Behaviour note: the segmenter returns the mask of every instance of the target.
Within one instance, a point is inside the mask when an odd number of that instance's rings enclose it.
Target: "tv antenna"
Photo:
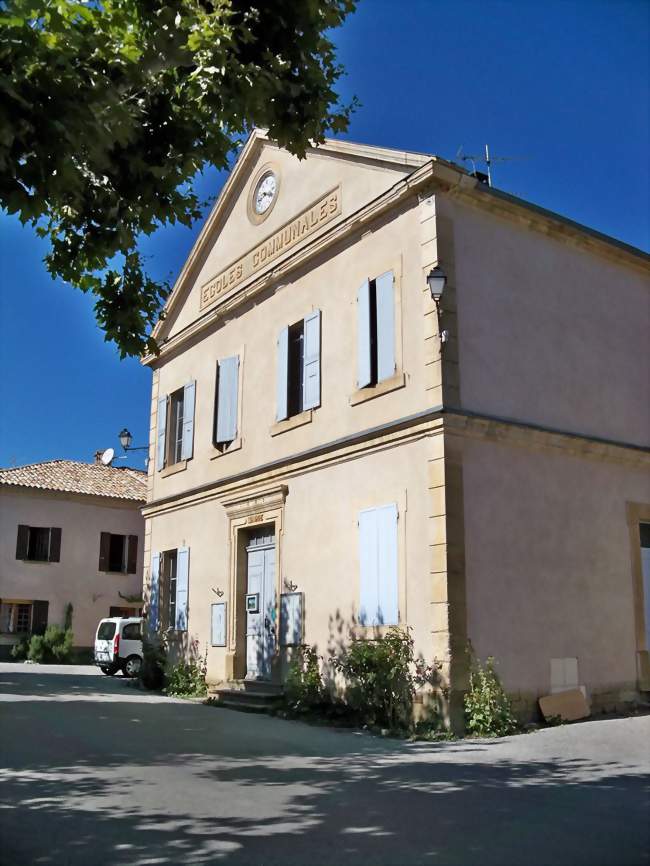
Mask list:
[[[465,162],[470,162],[472,166],[472,170],[471,174],[480,180],[485,181],[490,188],[493,185],[492,180],[492,167],[493,163],[510,161],[524,159],[528,157],[516,156],[491,156],[489,150],[488,144],[486,144],[484,154],[472,155],[464,154],[462,144],[458,150],[455,158]],[[487,170],[486,172],[479,171],[476,167],[477,163],[485,165]]]

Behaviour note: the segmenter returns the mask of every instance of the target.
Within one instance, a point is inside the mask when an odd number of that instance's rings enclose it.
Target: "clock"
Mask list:
[[[275,163],[267,162],[258,171],[252,180],[247,198],[247,214],[249,219],[254,225],[258,225],[267,219],[277,202],[281,181],[280,169]]]
[[[266,213],[273,203],[278,189],[277,179],[275,175],[271,170],[262,175],[255,188],[253,199],[253,205],[255,213],[260,216]]]

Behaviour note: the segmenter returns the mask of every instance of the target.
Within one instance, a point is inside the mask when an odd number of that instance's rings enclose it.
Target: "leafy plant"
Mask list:
[[[73,645],[73,632],[69,629],[65,629],[58,625],[49,625],[43,636],[37,635],[32,635],[27,654],[29,660],[38,663],[66,663],[71,660]]]
[[[68,602],[65,608],[64,617],[64,630],[71,630],[72,627],[73,613],[74,608],[72,603]]]
[[[293,712],[302,712],[311,710],[324,702],[327,697],[320,671],[320,659],[314,647],[304,645],[295,648],[295,652],[290,664],[285,683],[285,696],[287,705]]]
[[[166,671],[166,685],[164,690],[167,695],[178,697],[202,697],[207,694],[206,673],[206,665],[204,660],[191,660],[189,661],[181,661],[168,667]]]
[[[30,637],[23,637],[12,647],[11,654],[12,658],[19,660],[26,660],[29,649],[30,641]]]
[[[147,636],[143,634],[142,638],[143,654],[143,659],[139,673],[139,679],[144,688],[151,690],[158,690],[164,687],[165,681],[165,670],[167,658],[165,642],[157,635],[153,635]]]
[[[413,723],[413,699],[417,685],[435,681],[439,664],[428,666],[414,657],[414,645],[410,630],[392,627],[385,636],[372,640],[357,640],[342,656],[331,658],[332,665],[342,673],[347,682],[346,700],[366,724],[381,726],[393,731],[411,730]]]
[[[470,657],[470,675],[469,688],[464,698],[465,719],[468,732],[476,736],[485,737],[505,736],[516,731],[517,727],[510,700],[504,690],[495,668],[495,661],[493,657],[488,657],[484,665],[477,659],[470,646],[468,650]]]
[[[35,663],[44,663],[46,658],[46,648],[44,636],[38,635],[33,635],[30,640],[27,655],[27,659]]]
[[[32,225],[51,245],[45,260],[49,273],[95,296],[96,320],[124,357],[158,349],[150,334],[170,286],[147,275],[138,240],[166,223],[190,226],[203,212],[194,182],[207,165],[226,169],[242,138],[255,125],[268,128],[271,138],[301,158],[312,141],[322,141],[327,130],[345,131],[353,105],[341,106],[334,88],[342,73],[329,35],[355,8],[354,0],[279,0],[273,2],[178,0],[104,0],[98,3],[43,0],[5,0],[0,6],[0,206]]]

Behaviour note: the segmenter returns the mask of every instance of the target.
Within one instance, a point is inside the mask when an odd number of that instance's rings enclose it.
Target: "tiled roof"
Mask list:
[[[85,463],[62,459],[31,464],[19,467],[0,469],[0,485],[13,485],[27,488],[84,494],[139,501],[146,501],[147,473],[127,467],[106,466],[100,463]]]

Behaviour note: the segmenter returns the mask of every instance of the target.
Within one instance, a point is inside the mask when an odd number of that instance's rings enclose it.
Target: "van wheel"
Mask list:
[[[107,676],[113,676],[116,672],[118,668],[113,665],[108,666],[100,666],[100,670]]]
[[[130,678],[137,677],[140,671],[142,662],[140,657],[134,655],[127,658],[124,664],[123,671],[124,675]]]

